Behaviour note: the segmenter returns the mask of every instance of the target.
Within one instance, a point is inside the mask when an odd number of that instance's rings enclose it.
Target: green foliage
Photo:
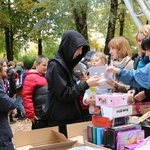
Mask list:
[[[42,39],[43,43],[43,54],[47,56],[51,59],[57,52],[59,43],[58,40],[66,30],[72,29],[76,29],[73,13],[73,9],[79,10],[76,12],[81,13],[82,9],[86,9],[87,14],[88,32],[90,41],[92,41],[91,36],[94,33],[101,33],[103,38],[106,38],[107,32],[108,21],[110,13],[110,1],[106,0],[56,0],[58,1],[52,0],[13,0],[9,2],[8,0],[3,0],[0,3],[0,52],[5,58],[6,54],[5,38],[4,29],[6,27],[10,27],[13,32],[13,49],[15,57],[15,60],[21,61],[28,62],[33,62],[33,58],[37,56],[37,49],[32,51],[36,51],[36,52],[33,56],[31,53],[27,53],[25,56],[21,57],[21,53],[28,49],[28,42],[32,41],[36,43],[38,38]],[[136,51],[136,47],[135,34],[137,32],[137,28],[126,8],[123,4],[119,4],[118,15],[123,11],[121,10],[126,10],[125,18],[124,35],[128,40],[131,46],[132,51]],[[115,36],[119,36],[120,25],[118,20],[116,26],[116,31]],[[96,42],[94,38],[94,42],[96,45],[100,45],[103,43],[98,43],[99,39],[98,38]],[[90,45],[94,48],[93,44]]]
[[[36,56],[31,56],[28,54],[24,56],[19,58],[17,62],[22,61],[24,62],[24,65],[26,69],[28,69],[32,68],[33,64],[33,63],[35,60]]]
[[[43,54],[47,56],[49,59],[53,58],[56,53],[58,50],[59,42],[53,39],[47,39],[49,40],[45,40],[43,43]]]

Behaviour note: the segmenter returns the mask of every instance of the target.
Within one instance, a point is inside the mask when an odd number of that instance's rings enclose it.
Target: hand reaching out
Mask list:
[[[120,73],[120,69],[113,66],[110,66],[106,68],[106,72],[109,73],[119,74]]]

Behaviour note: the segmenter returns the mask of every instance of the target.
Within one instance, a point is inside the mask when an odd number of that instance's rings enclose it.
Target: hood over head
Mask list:
[[[66,32],[65,32],[62,37],[58,52],[66,63],[67,67],[72,70],[85,55],[89,50],[89,45],[86,40],[78,31],[70,30]],[[80,47],[83,46],[82,53],[82,54],[77,57],[78,58],[73,59],[73,56],[76,51],[79,47]]]

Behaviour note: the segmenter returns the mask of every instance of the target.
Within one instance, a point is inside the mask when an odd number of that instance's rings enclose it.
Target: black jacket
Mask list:
[[[9,93],[8,93],[10,97],[13,97],[14,94],[16,94],[16,87],[15,74],[14,70],[10,68],[9,67],[7,73],[9,84]]]
[[[137,94],[142,91],[144,91],[146,96],[146,98],[141,101],[144,102],[150,102],[150,89],[140,88],[139,89],[135,89],[136,91],[135,95],[136,94]],[[141,56],[139,56],[135,59],[134,64],[134,70],[136,70],[139,62],[141,58]],[[147,57],[148,57],[148,56],[147,55]]]
[[[81,59],[82,59],[89,49],[89,46],[85,39],[81,34],[76,31],[74,31],[70,30],[65,33],[62,38],[61,44],[60,44],[58,52],[54,58],[50,61],[49,62],[46,77],[48,82],[48,86],[49,94],[47,103],[45,108],[46,114],[51,123],[57,125],[66,124],[76,122],[76,121],[81,119],[81,107],[79,103],[80,96],[84,94],[85,90],[89,88],[86,82],[76,84],[73,78],[72,71],[73,69]],[[80,54],[77,58],[73,59],[73,56],[76,51],[80,46],[83,46],[82,54]]]

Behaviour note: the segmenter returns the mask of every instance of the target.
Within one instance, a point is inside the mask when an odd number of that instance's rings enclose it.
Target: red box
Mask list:
[[[96,115],[98,116],[94,115],[92,117],[92,124],[99,127],[109,128],[113,125],[112,124],[109,118],[105,117],[103,117]]]

